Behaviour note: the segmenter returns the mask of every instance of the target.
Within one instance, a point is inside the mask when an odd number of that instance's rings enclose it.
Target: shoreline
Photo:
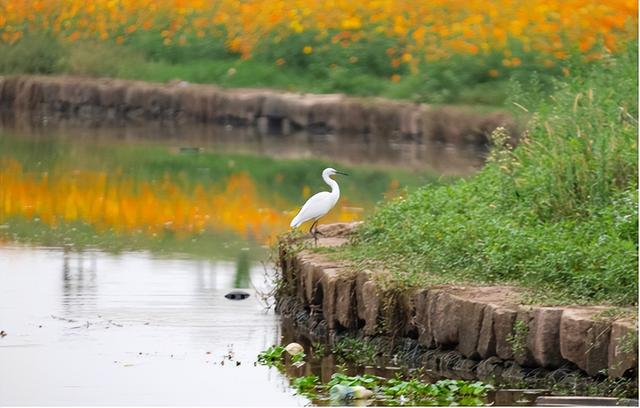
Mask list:
[[[130,80],[60,76],[40,76],[18,75],[14,76],[0,76],[0,108],[19,114],[35,115],[41,120],[76,118],[91,121],[123,123],[149,121],[184,123],[207,123],[256,128],[261,133],[289,134],[301,130],[314,134],[339,134],[347,139],[361,134],[373,139],[398,140],[418,143],[432,141],[463,145],[485,145],[489,134],[499,125],[507,128],[515,141],[521,128],[508,112],[479,113],[469,108],[453,106],[435,106],[375,98],[359,98],[336,94],[303,94],[266,89],[226,89],[211,85],[192,84],[182,81],[165,84]]]
[[[347,334],[382,342],[389,337],[394,343],[408,342],[421,350],[424,355],[437,356],[439,352],[453,355],[478,377],[500,371],[519,372],[515,379],[525,378],[532,369],[547,376],[559,370],[575,372],[585,377],[614,379],[625,378],[637,379],[637,325],[633,318],[608,317],[609,306],[539,306],[522,304],[522,289],[510,286],[442,286],[401,290],[383,288],[384,271],[353,271],[347,263],[307,249],[296,249],[280,241],[280,267],[284,282],[277,297],[279,311],[283,317],[296,320],[304,333],[309,333],[316,340],[323,340],[330,343]],[[321,225],[323,236],[317,245],[324,247],[334,247],[346,244],[358,223]]]

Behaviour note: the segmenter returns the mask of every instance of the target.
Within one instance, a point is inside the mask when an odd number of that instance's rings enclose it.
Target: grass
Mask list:
[[[313,54],[307,55],[299,52],[305,45],[317,42],[318,35],[312,31],[282,39],[264,38],[250,59],[243,59],[225,49],[219,42],[211,40],[199,40],[184,46],[166,46],[144,33],[130,35],[126,44],[120,46],[105,42],[78,41],[73,43],[61,42],[47,32],[25,33],[24,38],[14,44],[0,44],[0,74],[68,74],[165,82],[178,79],[196,83],[211,83],[226,87],[265,87],[312,93],[342,93],[359,96],[377,96],[421,102],[497,106],[502,105],[507,98],[510,79],[530,79],[534,74],[547,86],[562,73],[560,65],[549,67],[540,64],[538,56],[525,52],[517,43],[509,44],[514,54],[520,56],[521,66],[497,70],[490,67],[502,67],[503,53],[495,52],[479,56],[469,55],[454,55],[446,60],[435,62],[422,62],[420,68],[412,71],[405,65],[392,68],[384,49],[389,49],[391,39],[379,35],[346,48],[340,45],[316,44]],[[288,61],[280,66],[273,61]]]
[[[503,130],[493,134],[494,146],[485,169],[472,178],[444,186],[425,186],[407,196],[382,205],[366,222],[353,245],[340,253],[367,266],[383,266],[393,271],[396,284],[409,286],[430,283],[514,283],[531,289],[529,301],[533,303],[607,303],[621,305],[637,304],[638,271],[637,100],[637,44],[630,44],[628,52],[602,61],[590,69],[577,67],[569,79],[554,82],[554,91],[550,96],[535,82],[514,88],[513,99],[531,118],[527,135],[516,149],[509,147]]]

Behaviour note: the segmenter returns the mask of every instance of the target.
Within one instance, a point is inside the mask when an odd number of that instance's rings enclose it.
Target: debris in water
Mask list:
[[[299,344],[294,342],[289,344],[285,347],[285,349],[290,355],[294,356],[304,352],[304,348]]]
[[[345,400],[356,399],[360,400],[364,399],[368,399],[373,396],[373,392],[369,390],[362,386],[348,386],[340,384],[335,384],[330,390],[330,398],[335,401],[340,401]]]
[[[243,300],[249,297],[251,295],[250,294],[244,291],[238,290],[233,290],[227,294],[226,293],[225,298],[232,300]]]

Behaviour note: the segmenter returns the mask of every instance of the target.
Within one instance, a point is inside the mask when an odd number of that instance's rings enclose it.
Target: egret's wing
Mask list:
[[[292,227],[296,227],[309,220],[321,217],[327,213],[333,206],[330,192],[323,191],[316,194],[309,198],[302,207],[300,211],[292,221],[290,225]]]

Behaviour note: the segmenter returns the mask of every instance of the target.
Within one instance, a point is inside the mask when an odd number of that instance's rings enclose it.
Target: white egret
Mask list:
[[[317,242],[317,224],[319,219],[325,215],[334,207],[338,200],[340,195],[340,190],[337,182],[329,177],[336,174],[347,175],[332,168],[326,168],[322,173],[322,178],[331,188],[330,192],[326,191],[320,192],[309,198],[298,213],[291,222],[290,226],[295,228],[307,221],[314,220],[309,231]],[[312,230],[316,227],[315,232]]]

